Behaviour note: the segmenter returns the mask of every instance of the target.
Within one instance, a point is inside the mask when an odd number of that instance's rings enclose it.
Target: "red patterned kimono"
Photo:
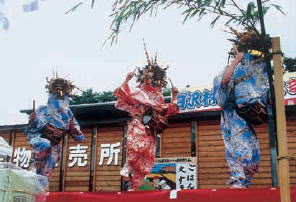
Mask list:
[[[172,103],[165,103],[161,88],[154,87],[142,84],[140,84],[135,92],[132,93],[127,83],[126,85],[120,87],[115,90],[114,94],[118,99],[115,107],[121,110],[126,111],[131,115],[131,119],[128,123],[127,139],[126,146],[126,162],[120,173],[124,177],[132,176],[131,183],[131,189],[136,189],[142,184],[145,177],[150,171],[154,164],[156,145],[156,135],[161,134],[167,125],[167,117],[179,113],[178,105],[175,102],[175,98],[172,99]]]

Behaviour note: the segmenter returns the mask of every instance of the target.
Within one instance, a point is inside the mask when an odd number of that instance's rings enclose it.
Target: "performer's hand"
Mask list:
[[[243,57],[244,59],[244,54],[242,52],[238,52],[235,58],[235,60],[239,61],[238,62],[242,61]]]
[[[34,121],[36,117],[36,113],[34,112],[32,112],[29,116],[29,120],[32,121]]]
[[[175,87],[174,86],[171,90],[172,94],[172,97],[176,97],[179,93],[179,90]]]
[[[235,46],[233,48],[235,52],[236,55],[235,60],[238,62],[243,61],[241,60],[245,57],[244,56],[243,52],[239,52]]]
[[[76,128],[75,127],[73,118],[69,120],[69,129],[71,130],[75,130]]]
[[[126,82],[130,81],[135,75],[135,71],[128,73],[126,77]]]

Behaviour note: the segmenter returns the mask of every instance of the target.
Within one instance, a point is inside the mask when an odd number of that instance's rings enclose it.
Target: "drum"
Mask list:
[[[253,125],[259,125],[263,123],[268,117],[267,106],[257,101],[255,103],[251,104],[248,103],[240,107],[237,107],[236,110],[237,114],[241,117],[247,122]]]
[[[41,137],[45,138],[49,140],[50,140],[52,145],[56,145],[59,144],[66,132],[65,130],[59,129],[54,126],[50,124],[47,124],[44,128],[41,133],[42,135]]]

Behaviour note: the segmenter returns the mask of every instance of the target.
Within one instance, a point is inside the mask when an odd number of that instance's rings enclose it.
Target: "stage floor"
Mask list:
[[[164,202],[168,201],[181,202],[245,202],[280,202],[280,196],[278,188],[263,188],[261,189],[202,189],[188,190],[172,191],[168,190],[158,191],[144,191],[122,192],[52,192],[47,194],[46,202],[99,202],[97,201],[106,202],[112,201],[121,202]],[[291,187],[291,194],[292,202],[296,202],[296,187]]]

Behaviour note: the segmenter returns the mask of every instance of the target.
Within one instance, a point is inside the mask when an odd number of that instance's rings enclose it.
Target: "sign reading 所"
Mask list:
[[[100,155],[99,165],[103,166],[105,157],[106,158],[108,158],[107,163],[108,166],[112,164],[112,163],[114,159],[114,165],[118,165],[118,158],[120,151],[120,142],[116,142],[118,143],[110,144],[101,144],[101,148]]]

